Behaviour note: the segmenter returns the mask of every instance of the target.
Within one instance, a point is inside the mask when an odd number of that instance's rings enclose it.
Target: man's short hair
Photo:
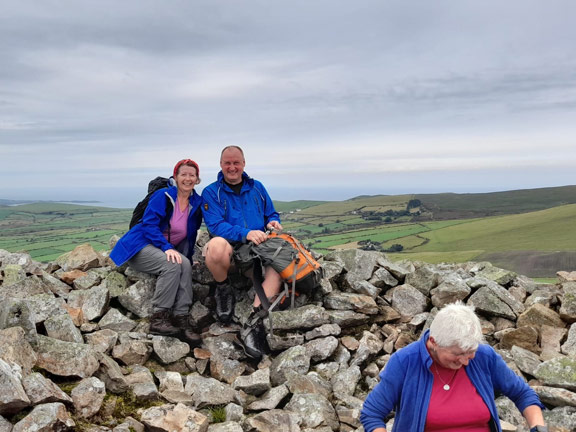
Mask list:
[[[234,145],[229,145],[231,146],[227,146],[222,150],[221,155],[221,161],[224,152],[229,149],[237,149],[242,154],[243,160],[244,158],[244,153],[242,149],[238,146]]]

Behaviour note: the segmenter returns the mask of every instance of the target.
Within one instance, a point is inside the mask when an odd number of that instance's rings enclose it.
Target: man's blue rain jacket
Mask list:
[[[244,172],[242,188],[240,194],[236,194],[224,181],[223,173],[219,171],[218,180],[205,188],[201,194],[204,201],[202,208],[206,225],[211,235],[222,237],[231,242],[246,242],[246,236],[252,230],[258,230],[265,231],[267,224],[272,221],[280,221],[279,216],[275,209],[271,199],[263,185],[258,181],[251,178]]]

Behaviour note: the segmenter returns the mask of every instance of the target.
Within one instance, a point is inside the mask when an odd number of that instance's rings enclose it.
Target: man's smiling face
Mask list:
[[[241,151],[233,147],[225,150],[222,154],[220,165],[225,181],[230,184],[239,184],[242,180],[242,175],[244,171],[245,161]]]

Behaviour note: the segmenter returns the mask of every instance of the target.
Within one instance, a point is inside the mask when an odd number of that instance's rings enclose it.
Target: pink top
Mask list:
[[[189,205],[182,211],[180,208],[178,200],[176,198],[175,203],[175,208],[170,220],[170,238],[169,240],[172,245],[177,246],[180,242],[186,238],[187,234],[187,224],[189,209]],[[164,237],[168,240],[168,228],[163,233]]]
[[[482,432],[490,432],[489,424],[491,416],[488,408],[476,390],[463,367],[456,370],[444,368],[434,362],[430,369],[434,376],[431,399],[429,403],[426,422],[425,432],[440,431],[447,432],[451,431]],[[449,390],[444,389],[445,384],[449,384]]]

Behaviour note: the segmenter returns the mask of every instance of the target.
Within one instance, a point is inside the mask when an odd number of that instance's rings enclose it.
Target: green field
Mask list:
[[[446,262],[489,261],[500,267],[507,268],[532,277],[553,278],[558,270],[572,270],[576,268],[576,186],[481,194],[453,194],[380,196],[364,196],[342,202],[310,201],[276,202],[276,206],[281,215],[284,229],[291,232],[316,251],[326,253],[339,248],[364,248],[384,251],[394,260],[408,259],[433,263]],[[10,207],[0,207],[0,249],[11,251],[25,251],[38,261],[47,262],[83,243],[90,243],[96,250],[107,250],[110,237],[115,234],[123,234],[127,229],[132,210],[84,206],[68,204],[39,203]]]

